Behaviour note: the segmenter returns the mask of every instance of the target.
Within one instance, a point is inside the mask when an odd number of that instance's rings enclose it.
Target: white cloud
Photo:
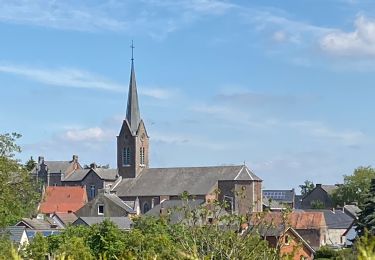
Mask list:
[[[44,84],[63,87],[81,88],[98,89],[121,92],[125,90],[126,87],[99,76],[93,74],[89,72],[76,69],[66,68],[55,69],[33,68],[29,67],[5,64],[0,64],[0,72],[12,74],[25,77],[36,81]]]
[[[285,32],[280,30],[273,33],[275,34],[272,35],[272,39],[277,42],[285,42],[287,40],[287,36]]]
[[[63,139],[69,141],[75,142],[79,142],[92,141],[92,142],[99,141],[104,141],[113,139],[115,135],[112,131],[98,127],[94,127],[92,128],[67,130],[62,136]]]
[[[339,31],[330,33],[324,36],[320,41],[320,46],[322,50],[326,52],[334,55],[347,56],[363,56],[368,55],[375,56],[375,20],[368,18],[364,16],[359,16],[356,20],[354,24],[355,26],[355,30],[351,32],[347,32]]]

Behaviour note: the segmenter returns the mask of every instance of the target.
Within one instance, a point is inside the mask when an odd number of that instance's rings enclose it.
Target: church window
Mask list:
[[[123,151],[123,163],[124,167],[126,165],[130,165],[130,147],[125,147]]]
[[[143,206],[143,213],[145,213],[149,211],[150,209],[149,205],[146,201]]]
[[[144,147],[140,147],[140,164],[143,165],[145,164],[145,149]]]

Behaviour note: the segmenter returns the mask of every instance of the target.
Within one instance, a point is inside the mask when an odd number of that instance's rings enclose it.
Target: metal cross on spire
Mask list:
[[[135,48],[133,43],[133,39],[132,42],[132,43],[130,47],[132,50],[131,60],[134,61],[134,48]]]

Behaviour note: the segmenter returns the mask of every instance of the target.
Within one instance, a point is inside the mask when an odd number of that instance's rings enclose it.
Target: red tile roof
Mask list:
[[[87,198],[86,188],[79,186],[57,186],[53,187],[47,187],[45,192],[44,197],[39,210],[42,213],[46,214],[58,212],[75,212],[87,203],[88,199]]]
[[[288,226],[290,226],[296,230],[301,229],[320,229],[326,227],[326,223],[323,212],[292,212],[287,215],[287,218],[284,220],[281,212],[268,212],[264,215],[259,218],[253,218],[252,222],[254,223],[264,224],[278,226],[282,225],[284,222]]]

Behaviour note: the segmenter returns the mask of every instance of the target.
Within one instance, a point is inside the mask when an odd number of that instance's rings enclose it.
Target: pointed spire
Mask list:
[[[134,48],[133,41],[131,46],[132,50],[131,69],[130,81],[129,85],[128,98],[127,104],[126,119],[130,127],[132,134],[135,134],[138,128],[139,124],[141,120],[140,118],[140,114],[138,102],[138,97],[137,93],[136,80],[134,68],[134,64],[133,51]]]

